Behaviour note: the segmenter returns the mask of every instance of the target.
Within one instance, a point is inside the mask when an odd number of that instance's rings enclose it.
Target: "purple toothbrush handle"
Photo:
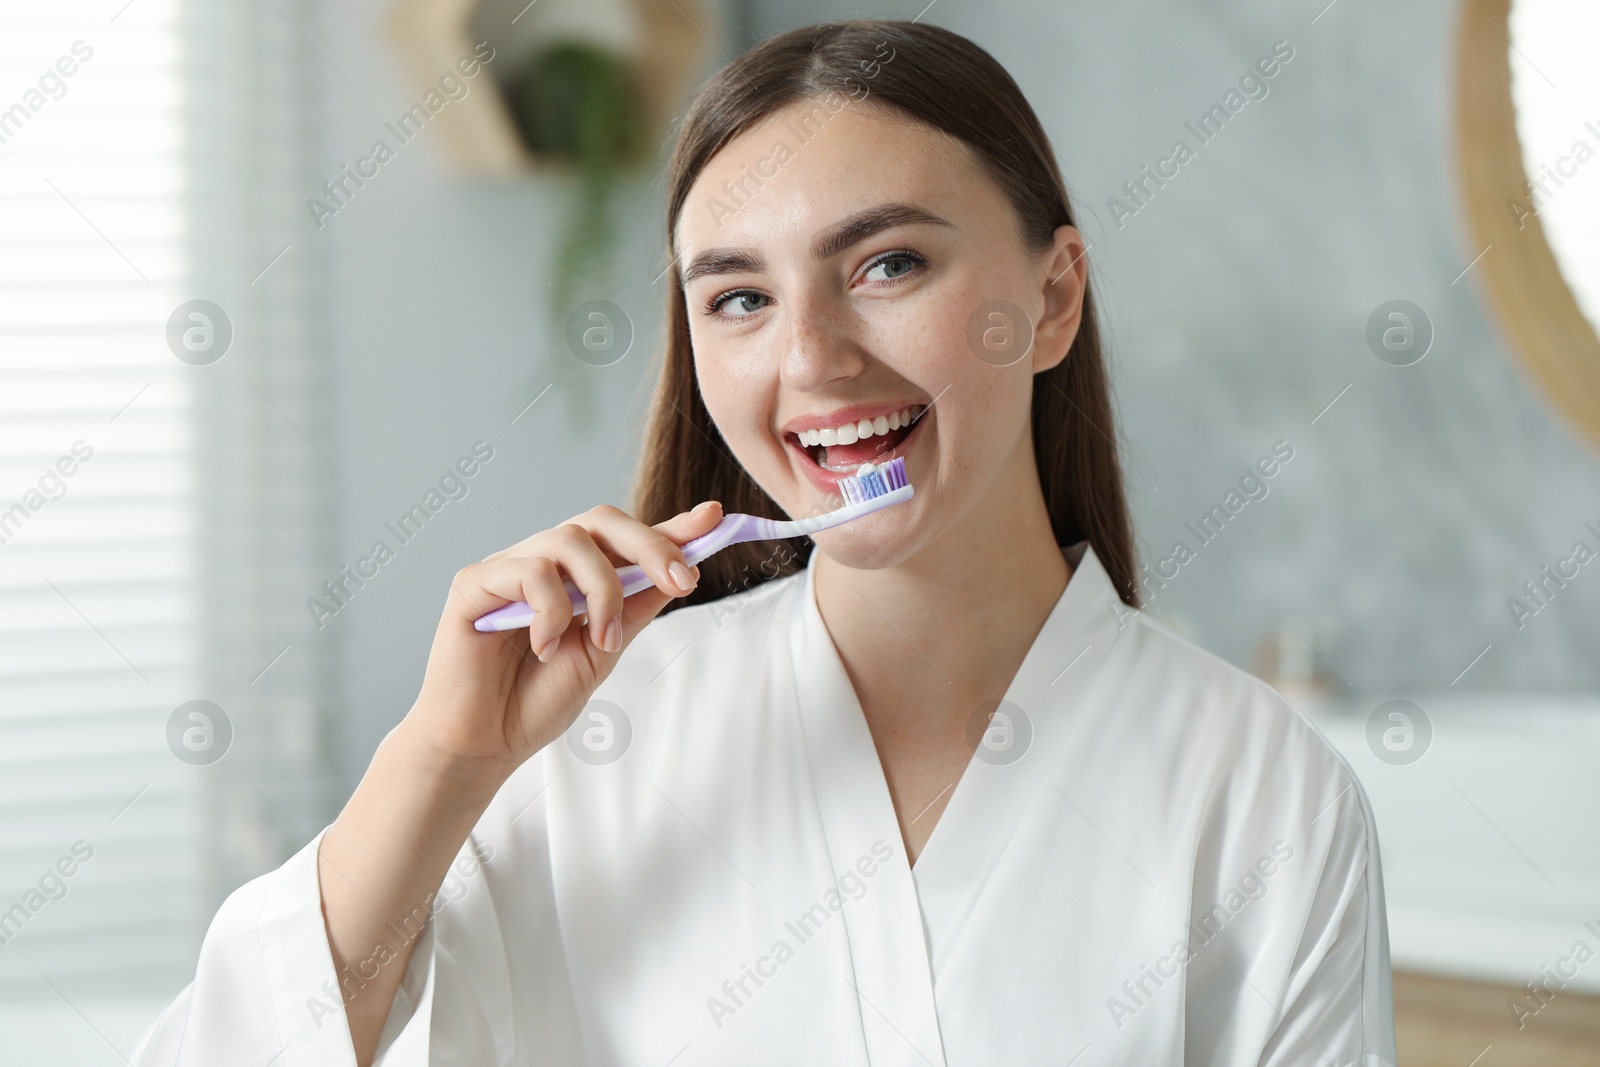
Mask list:
[[[773,535],[774,524],[769,520],[738,513],[727,515],[713,530],[681,546],[685,556],[692,567],[732,543]],[[474,629],[484,632],[511,630],[527,627],[536,613],[526,602],[508,603],[475,620]],[[653,579],[636,563],[616,569],[625,597],[653,585]],[[587,604],[582,594],[569,579],[563,581],[576,616],[587,612]]]
[[[503,631],[524,628],[530,624],[536,612],[528,603],[519,601],[504,605],[485,614],[474,622],[474,629],[483,632]],[[655,583],[639,565],[628,565],[617,569],[618,578],[622,581],[623,595],[627,596]],[[568,579],[563,581],[575,617],[587,613],[586,599],[577,587]]]

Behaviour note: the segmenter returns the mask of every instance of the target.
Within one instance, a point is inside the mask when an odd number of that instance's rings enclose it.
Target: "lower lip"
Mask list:
[[[817,464],[805,447],[799,445],[798,440],[785,435],[785,446],[797,455],[799,464],[810,483],[825,495],[840,496],[838,485],[841,481],[854,475],[847,473],[831,471]],[[919,437],[920,430],[930,409],[925,409],[912,424],[910,431],[893,448],[886,451],[872,461],[875,466],[881,466],[898,457],[904,457],[910,444]]]

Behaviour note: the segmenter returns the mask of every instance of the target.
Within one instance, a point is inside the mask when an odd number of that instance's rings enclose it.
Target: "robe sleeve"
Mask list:
[[[131,1067],[280,1067],[355,1067],[356,1062],[322,914],[316,853],[325,829],[281,866],[235,889],[219,909],[202,942],[195,978],[153,1023],[132,1054]],[[456,972],[454,961],[438,949],[431,920],[422,926],[381,1036],[374,1067],[426,1067],[429,1062],[435,984]],[[460,1013],[449,1013],[448,1036],[469,1062],[493,1062],[470,1058],[474,1046],[481,1051],[489,1034]]]
[[[1391,970],[1382,878],[1374,819],[1365,793],[1345,766],[1349,786],[1322,817],[1337,820],[1325,851],[1318,858],[1322,868],[1277,1008],[1278,1022],[1261,1052],[1259,1067],[1392,1067],[1396,1063]]]

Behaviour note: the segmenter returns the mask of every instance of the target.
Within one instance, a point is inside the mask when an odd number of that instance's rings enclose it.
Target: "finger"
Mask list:
[[[653,527],[674,537],[675,543],[680,544],[710,530],[721,518],[721,504],[715,501],[707,501],[698,505],[694,511],[686,512]],[[546,530],[532,535],[512,545],[486,556],[481,562],[490,562],[510,556],[531,556],[541,554],[541,546],[545,543],[550,531]],[[709,508],[714,514],[701,530],[698,523],[690,527],[684,527],[684,536],[675,536],[671,525],[690,515],[699,515],[703,521]],[[579,516],[570,521],[582,523],[585,516]],[[593,511],[603,512],[608,506],[603,505]],[[627,516],[620,509],[610,508],[614,512]]]
[[[607,652],[620,651],[620,616],[623,604],[622,586],[614,565],[597,544],[587,528],[575,522],[563,524],[550,532],[558,559],[585,598],[591,642],[597,649]]]
[[[550,534],[557,527],[539,531],[512,545],[486,556],[481,562],[491,562],[503,558],[516,556],[527,557],[548,554],[545,550],[549,543]]]
[[[548,556],[510,557],[492,564],[521,574],[521,598],[535,611],[528,628],[530,647],[541,662],[548,662],[556,652],[563,634],[569,629],[573,616],[573,605],[567,591],[560,565]]]
[[[721,522],[724,516],[720,502],[712,500],[699,503],[695,509],[679,514],[652,527],[680,545],[707,533]]]
[[[535,612],[528,631],[531,649],[543,653],[541,660],[548,658],[550,644],[564,633],[571,621],[573,608],[556,561],[544,556],[502,558],[469,566],[458,573],[451,587],[460,597],[452,599],[455,614],[467,626],[494,608],[516,601],[526,601]]]
[[[682,513],[652,527],[679,544],[685,544],[715,528],[724,516],[719,501],[706,501],[690,511]],[[640,631],[653,620],[673,598],[682,594],[664,592],[658,587],[644,589],[628,598],[623,617],[623,631],[624,647],[630,644]],[[696,587],[701,577],[701,568],[696,565],[689,568],[691,580]]]
[[[598,544],[618,557],[638,563],[659,589],[672,596],[682,596],[693,590],[698,580],[680,546],[713,528],[721,518],[719,505],[713,503],[697,512],[687,512],[654,526],[644,525],[618,509],[605,505],[595,508],[583,518]]]
[[[538,542],[550,531],[542,530],[485,557],[481,562],[491,562],[511,556],[521,556],[528,557],[542,554],[538,548]]]
[[[704,501],[690,511],[682,513],[655,526],[663,535],[679,546],[679,558],[686,561],[687,557],[683,556],[681,547],[715,529],[725,517],[719,501]],[[701,576],[699,565],[691,565],[688,570],[693,587],[697,587]]]
[[[690,511],[682,513],[652,527],[680,546],[712,530],[724,518],[720,502],[707,500]],[[651,622],[678,593],[670,593],[655,587],[642,590],[629,597],[623,616],[623,636],[624,648],[628,646],[642,629]],[[696,587],[701,577],[700,566],[688,567],[691,581]]]
[[[681,594],[667,593],[654,586],[648,586],[626,598],[622,618],[622,645],[625,650],[641,630],[657,617],[665,607]],[[691,578],[697,584],[700,577],[700,567],[690,567]]]

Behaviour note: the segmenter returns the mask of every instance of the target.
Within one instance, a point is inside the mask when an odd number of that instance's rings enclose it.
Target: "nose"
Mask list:
[[[853,316],[846,308],[822,295],[802,293],[790,299],[783,322],[778,376],[784,387],[800,392],[815,392],[829,385],[856,377],[866,368],[867,359]]]

